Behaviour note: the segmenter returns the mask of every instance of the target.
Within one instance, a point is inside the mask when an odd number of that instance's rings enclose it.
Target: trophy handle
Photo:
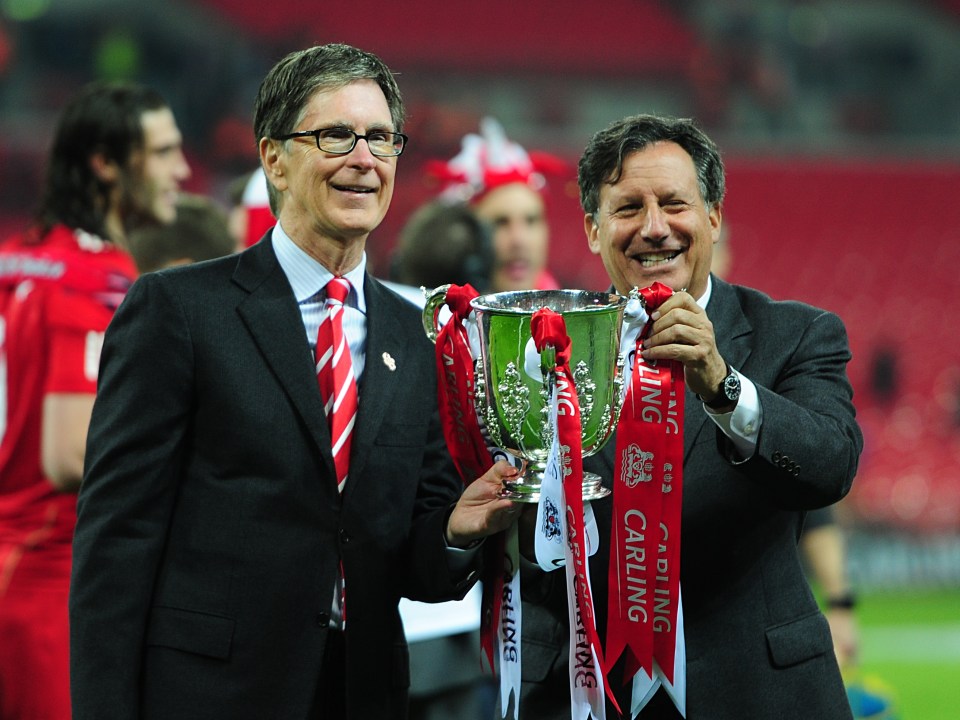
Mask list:
[[[440,330],[438,322],[438,315],[441,308],[444,304],[446,300],[446,294],[451,284],[446,284],[429,291],[422,287],[425,297],[425,306],[422,312],[422,321],[423,327],[428,338],[435,344]]]

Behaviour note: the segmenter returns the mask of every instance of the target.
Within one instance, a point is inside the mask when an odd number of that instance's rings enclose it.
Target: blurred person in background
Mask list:
[[[177,217],[173,223],[146,225],[131,232],[129,238],[130,250],[140,274],[169,267],[207,260],[234,253],[236,249],[234,237],[229,228],[227,214],[213,199],[200,195],[185,193],[180,196],[177,205]]]
[[[404,148],[404,105],[392,71],[376,56],[345,44],[329,44],[290,53],[274,65],[260,84],[254,107],[254,131],[277,223],[267,235],[239,255],[145,274],[133,285],[107,331],[79,501],[70,600],[71,674],[74,720],[325,718],[405,718],[409,683],[408,654],[398,608],[401,595],[430,602],[462,597],[478,577],[479,542],[513,522],[517,510],[498,493],[516,472],[500,463],[464,488],[444,443],[437,404],[435,352],[424,334],[419,311],[367,274],[366,241],[390,208],[399,156]]]
[[[35,224],[22,234],[0,245],[0,666],[0,716],[6,720],[64,720],[70,717],[67,599],[78,486],[81,480],[87,431],[95,395],[101,343],[106,326],[137,273],[129,251],[128,237],[142,222],[169,223],[175,220],[180,186],[191,174],[181,148],[182,139],[172,112],[158,92],[135,84],[95,84],[84,87],[62,110],[54,136]]]
[[[482,294],[490,290],[492,272],[495,260],[490,227],[480,219],[470,206],[462,202],[435,199],[416,209],[402,229],[391,260],[390,275],[391,280],[404,286],[416,288],[420,296],[419,305],[423,305],[423,297],[419,290],[421,286],[430,290],[445,284],[471,285]]]
[[[493,228],[495,263],[490,292],[538,289],[556,289],[558,284],[548,270],[549,232],[544,195],[547,174],[560,174],[565,164],[558,158],[542,152],[528,152],[507,138],[502,125],[494,119],[487,117],[480,121],[480,135],[470,133],[463,138],[461,152],[446,163],[435,161],[428,164],[428,171],[440,180],[443,186],[441,197],[468,202],[478,217]]]
[[[578,166],[587,245],[600,257],[616,291],[622,294],[659,282],[671,290],[649,319],[641,308],[632,309],[624,328],[623,344],[635,368],[642,357],[642,371],[634,375],[614,438],[597,454],[584,460],[584,469],[598,473],[614,494],[592,503],[601,541],[590,567],[598,628],[606,650],[640,615],[616,589],[631,582],[614,558],[637,558],[624,550],[624,525],[640,534],[635,514],[655,512],[655,545],[642,544],[657,572],[655,593],[672,587],[667,608],[649,608],[668,620],[653,624],[658,666],[672,668],[672,684],[624,671],[633,652],[645,664],[641,647],[606,657],[610,686],[626,716],[651,719],[724,720],[849,720],[851,713],[827,624],[803,572],[797,548],[806,511],[835,503],[849,491],[863,446],[846,369],[850,354],[845,328],[837,315],[796,302],[777,302],[755,290],[725,282],[711,274],[712,251],[721,234],[725,176],[718,148],[691,121],[640,115],[619,120],[593,136]],[[546,573],[528,564],[523,567],[523,683],[519,714],[526,720],[556,718],[569,713],[567,596],[563,573]],[[646,393],[634,404],[642,382],[664,382],[658,364],[670,360],[682,365],[684,388],[682,493],[654,493],[655,510],[625,494],[632,443],[664,443],[658,453],[669,447],[671,435],[638,434],[639,410],[655,400]],[[660,573],[680,584],[661,587]],[[664,503],[678,515],[659,515]],[[678,631],[674,642],[664,642],[670,631]],[[657,397],[670,395],[661,383]],[[651,488],[669,480],[665,474]]]
[[[494,686],[493,677],[480,663],[480,619],[481,589],[478,584],[463,600],[440,604],[401,600],[400,609],[410,648],[410,720],[487,720],[492,716]],[[445,284],[472,285],[480,294],[488,291],[494,262],[491,232],[466,203],[436,199],[416,208],[402,228],[391,262],[391,283],[384,283],[422,308],[425,298],[421,287],[431,290]]]

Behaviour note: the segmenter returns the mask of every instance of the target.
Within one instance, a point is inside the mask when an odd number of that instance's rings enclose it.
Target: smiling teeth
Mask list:
[[[643,267],[651,267],[671,260],[679,254],[678,252],[671,252],[667,253],[658,253],[645,255],[638,259],[640,263]]]

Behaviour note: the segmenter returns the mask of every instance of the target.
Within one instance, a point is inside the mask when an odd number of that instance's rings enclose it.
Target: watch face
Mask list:
[[[738,399],[740,394],[740,383],[739,378],[735,373],[731,372],[724,381],[723,387],[724,393],[730,401],[734,401]]]

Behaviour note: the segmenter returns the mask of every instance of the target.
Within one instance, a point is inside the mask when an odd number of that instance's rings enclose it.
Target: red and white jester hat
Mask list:
[[[561,173],[566,165],[560,158],[544,153],[526,151],[518,144],[507,139],[503,126],[497,120],[486,116],[480,122],[480,135],[469,133],[462,139],[460,153],[447,162],[435,161],[428,163],[428,171],[442,182],[441,197],[453,201],[477,202],[484,194],[497,187],[516,182],[523,183],[538,191],[543,191],[546,186],[545,173]]]

